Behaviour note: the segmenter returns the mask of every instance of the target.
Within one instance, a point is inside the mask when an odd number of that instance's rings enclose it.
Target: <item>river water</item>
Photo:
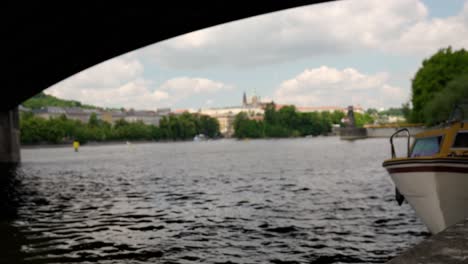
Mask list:
[[[407,203],[399,207],[394,199],[394,190],[391,180],[381,165],[383,160],[389,157],[390,151],[387,139],[370,139],[354,141],[342,141],[336,137],[319,137],[315,138],[238,141],[234,140],[97,146],[83,146],[76,154],[71,147],[22,149],[23,164],[16,170],[13,182],[14,215],[1,222],[3,260],[10,262],[43,263],[382,263],[425,238],[430,234]]]

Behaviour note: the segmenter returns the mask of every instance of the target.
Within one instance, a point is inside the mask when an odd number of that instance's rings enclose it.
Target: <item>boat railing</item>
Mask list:
[[[398,130],[390,137],[391,151],[392,158],[396,158],[395,147],[394,148],[393,138],[397,135],[402,132],[406,132],[407,136],[407,157],[411,156],[410,155],[410,132],[408,128],[403,128]]]

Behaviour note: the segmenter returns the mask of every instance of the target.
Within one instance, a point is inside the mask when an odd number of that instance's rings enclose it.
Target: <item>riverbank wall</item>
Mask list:
[[[394,133],[400,129],[405,128],[409,130],[411,137],[421,132],[424,132],[427,128],[421,125],[412,125],[404,126],[396,125],[378,126],[374,126],[370,125],[363,128],[336,128],[334,131],[333,129],[331,134],[339,135],[341,139],[351,139],[374,138],[387,138],[391,137]],[[399,136],[406,136],[406,134],[402,134]]]
[[[454,225],[449,227],[443,231],[428,238],[412,248],[404,252],[399,256],[386,263],[389,264],[418,264],[422,263],[441,264],[455,264],[468,263],[468,219],[466,219]]]
[[[367,137],[374,138],[379,138],[383,137],[387,138],[389,137],[397,131],[402,128],[406,128],[403,126],[401,127],[368,127],[364,129],[366,129]],[[426,130],[426,128],[422,126],[418,126],[416,127],[405,127],[410,131],[410,135],[413,136],[417,134]]]
[[[366,138],[368,137],[366,128],[353,128],[350,127],[346,128],[341,128],[339,132],[339,135],[341,139],[350,140]]]

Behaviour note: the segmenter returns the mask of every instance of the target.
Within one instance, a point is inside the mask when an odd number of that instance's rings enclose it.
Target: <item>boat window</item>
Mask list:
[[[468,131],[466,132],[459,132],[456,136],[453,146],[453,148],[468,148]]]
[[[442,142],[442,136],[438,136],[434,137],[429,137],[416,139],[414,146],[412,150],[411,157],[430,156],[437,154],[440,150],[441,140]]]

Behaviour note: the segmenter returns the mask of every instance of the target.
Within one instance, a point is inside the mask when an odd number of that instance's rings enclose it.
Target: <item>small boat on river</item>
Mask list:
[[[413,143],[410,147],[410,134],[408,129],[404,128],[397,131],[390,138],[392,158],[383,162],[383,167],[387,170],[396,186],[396,199],[400,205],[406,199],[431,232],[435,234],[456,223],[468,217],[468,120],[464,118],[463,108],[457,107],[460,111],[458,117],[453,116],[448,122],[415,135]],[[396,157],[393,138],[404,131],[408,137],[407,146],[407,157]]]
[[[209,139],[203,134],[200,134],[196,135],[193,139],[193,141],[198,142],[202,141],[206,141]]]

